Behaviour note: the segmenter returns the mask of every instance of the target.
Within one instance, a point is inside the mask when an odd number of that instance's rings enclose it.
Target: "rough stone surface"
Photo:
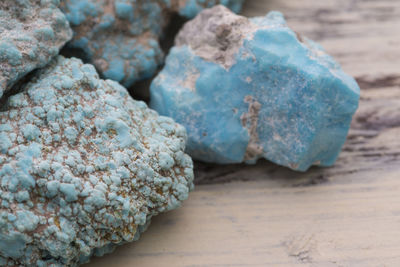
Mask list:
[[[241,10],[244,0],[175,0],[177,4],[177,8],[176,9],[180,15],[185,17],[188,18],[192,18],[194,17],[204,9],[206,8],[210,8],[216,5],[220,4],[225,6],[232,10],[233,12],[237,13]],[[174,2],[174,0],[170,0],[173,2]]]
[[[66,0],[61,3],[61,7],[65,13],[74,31],[74,37],[68,47],[82,50],[86,60],[95,65],[100,74],[109,79],[117,81],[127,87],[131,86],[135,81],[150,77],[156,72],[157,68],[163,61],[163,54],[160,48],[158,40],[172,13],[178,13],[189,18],[193,17],[203,8],[222,3],[239,12],[243,0],[206,0],[108,0]]]
[[[134,101],[123,87],[111,80],[101,80],[92,65],[85,65],[79,60],[59,57],[39,72],[31,82],[25,85],[20,93],[10,97],[0,113],[0,265],[21,266],[74,266],[87,261],[93,254],[99,256],[111,251],[116,245],[137,239],[147,226],[152,216],[179,206],[193,186],[192,159],[184,153],[186,134],[184,127],[177,124],[170,118],[159,116],[142,102]]]
[[[218,6],[200,13],[193,21],[188,22],[177,36],[176,43],[167,58],[165,67],[151,84],[151,106],[161,114],[169,116],[185,126],[188,132],[188,140],[187,151],[193,158],[208,162],[227,163],[247,162],[252,163],[261,157],[296,170],[304,171],[312,165],[330,166],[334,163],[346,138],[352,116],[358,106],[359,88],[354,79],[344,73],[336,62],[317,44],[300,36],[288,28],[282,14],[272,11],[267,16],[248,19],[234,14],[222,6]]]
[[[59,50],[72,36],[72,32],[64,15],[58,8],[59,0],[2,0],[0,3],[0,97],[18,81],[28,73],[37,68],[42,67],[58,54]]]

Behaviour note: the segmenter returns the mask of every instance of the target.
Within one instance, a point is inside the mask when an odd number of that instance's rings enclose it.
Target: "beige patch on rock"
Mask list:
[[[200,73],[198,72],[193,72],[189,74],[188,74],[185,78],[180,84],[185,88],[187,88],[194,92],[196,91],[196,82],[199,77],[200,77]]]
[[[244,102],[249,104],[248,111],[247,113],[243,113],[240,118],[243,127],[245,127],[248,131],[250,139],[247,147],[244,159],[245,161],[254,159],[258,156],[263,153],[263,147],[259,143],[259,137],[257,131],[258,122],[259,118],[259,112],[261,108],[261,104],[251,96],[249,95],[244,98]]]
[[[239,51],[242,46],[245,39],[251,39],[254,33],[259,27],[247,18],[235,14],[222,5],[218,5],[212,8],[202,11],[196,18],[185,24],[183,28],[176,37],[175,44],[178,46],[186,45],[190,47],[196,55],[208,61],[222,65],[225,69],[229,69],[235,62],[235,56]]]

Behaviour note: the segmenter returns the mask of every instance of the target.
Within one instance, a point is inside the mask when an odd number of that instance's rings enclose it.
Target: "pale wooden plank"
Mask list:
[[[400,266],[400,160],[400,0],[327,0],[323,1],[303,0],[248,0],[244,10],[245,15],[262,15],[271,10],[283,11],[291,27],[297,31],[321,43],[342,65],[347,72],[356,77],[362,88],[360,107],[353,121],[349,137],[336,165],[331,168],[312,168],[308,173],[297,173],[264,161],[252,166],[237,165],[219,166],[196,163],[196,189],[182,208],[156,217],[149,229],[139,241],[122,247],[112,254],[94,260],[89,266],[284,266]]]
[[[336,183],[307,187],[292,187],[290,182],[285,182],[271,178],[253,182],[239,182],[224,184],[199,186],[182,208],[155,218],[151,227],[138,242],[120,247],[116,252],[101,259],[95,259],[91,266],[229,266],[293,266],[298,265],[321,266],[386,266],[400,266],[400,230],[400,180],[397,172],[378,171],[365,176],[365,181],[359,179],[355,182],[345,177],[338,177]],[[376,183],[376,175],[380,175],[380,182]]]

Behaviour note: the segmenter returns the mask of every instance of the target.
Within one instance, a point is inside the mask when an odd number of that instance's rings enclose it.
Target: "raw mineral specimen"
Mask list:
[[[39,71],[33,80],[22,88],[21,92],[10,97],[0,114],[0,265],[23,266],[74,266],[87,261],[91,255],[101,255],[111,251],[116,245],[137,239],[147,226],[152,216],[177,207],[188,195],[193,186],[192,160],[184,152],[186,133],[184,127],[177,124],[170,118],[159,116],[142,102],[133,101],[123,87],[111,80],[100,80],[92,65],[85,65],[79,60],[59,57],[47,67]]]
[[[167,58],[165,67],[152,83],[151,90],[151,106],[161,114],[169,116],[185,126],[188,132],[187,152],[193,157],[202,161],[222,163],[254,162],[261,157],[296,170],[304,171],[314,164],[328,166],[334,163],[346,138],[352,116],[358,106],[359,88],[354,79],[344,73],[339,66],[319,45],[298,35],[288,28],[282,15],[277,12],[271,12],[267,16],[249,19],[234,14],[222,6],[218,6],[200,13],[194,20],[187,23],[176,38],[176,45],[171,51]]]
[[[187,18],[193,18],[205,8],[209,8],[215,5],[221,4],[229,8],[234,12],[237,13],[241,10],[244,0],[175,0],[176,3],[177,1],[177,9],[179,14]]]
[[[64,15],[58,8],[59,0],[0,0],[0,97],[8,90],[19,80],[28,73],[37,68],[42,67],[58,54],[59,50],[72,36],[72,32]]]
[[[117,81],[128,87],[138,80],[151,77],[162,62],[163,56],[158,41],[164,27],[168,23],[170,15],[175,12],[187,17],[194,17],[202,8],[221,3],[233,8],[237,12],[244,0],[168,0],[63,0],[60,6],[65,13],[74,31],[74,38],[69,44],[69,48],[81,49],[87,61],[93,63],[104,77]]]

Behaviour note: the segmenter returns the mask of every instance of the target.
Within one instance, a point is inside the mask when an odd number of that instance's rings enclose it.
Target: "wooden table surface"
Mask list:
[[[313,168],[305,173],[297,173],[264,161],[252,166],[239,165],[219,166],[196,164],[196,188],[180,209],[154,217],[152,224],[139,241],[120,247],[113,253],[93,260],[85,267],[122,266],[337,266],[400,266],[400,0],[248,0],[242,13],[248,16],[262,15],[271,10],[278,10],[284,13],[290,26],[298,32],[322,44],[342,65],[345,71],[356,78],[362,89],[359,109],[354,118],[349,137],[335,166],[330,168]]]

